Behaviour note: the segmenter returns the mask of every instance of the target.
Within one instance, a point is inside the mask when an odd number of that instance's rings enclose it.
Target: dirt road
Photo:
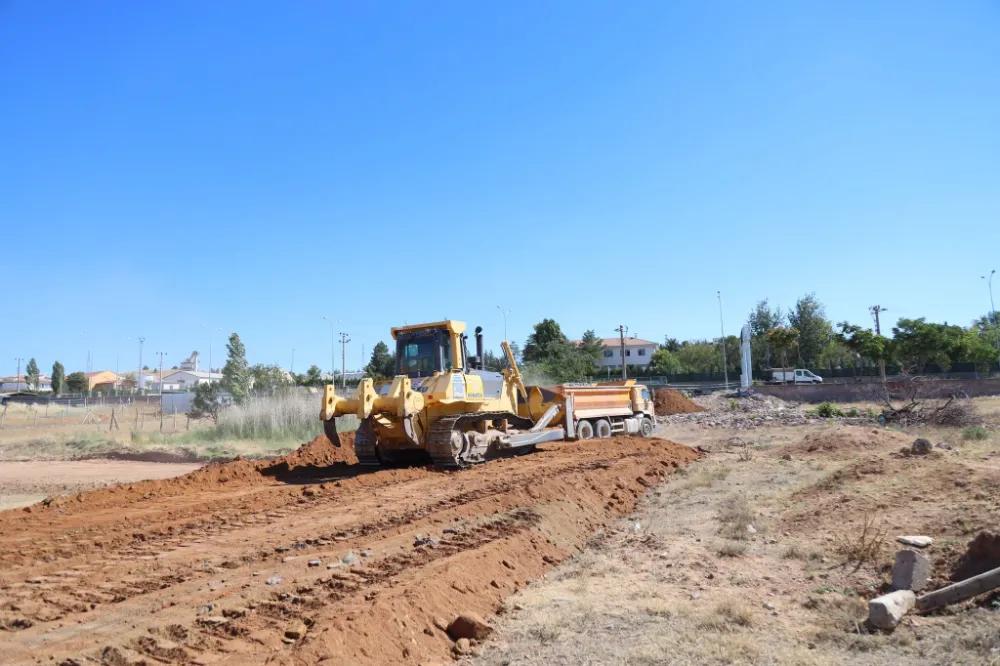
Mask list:
[[[196,470],[200,464],[156,463],[113,460],[87,460],[83,461],[8,462],[0,460],[0,510],[15,508],[37,502],[49,496],[81,491],[114,483],[131,482],[143,479],[160,479],[178,476]]]
[[[107,488],[0,515],[0,651],[6,664],[55,663],[155,664],[359,664],[416,663],[444,660],[453,644],[438,625],[466,610],[488,616],[500,609],[502,600],[578,549],[594,531],[630,510],[646,487],[698,455],[690,449],[662,440],[624,438],[547,446],[537,454],[492,462],[463,472],[439,472],[421,468],[365,472],[322,439],[275,463],[238,462],[207,467],[182,477]]]

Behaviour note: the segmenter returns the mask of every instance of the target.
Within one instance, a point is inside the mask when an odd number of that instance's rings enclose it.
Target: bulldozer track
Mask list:
[[[441,418],[433,424],[427,436],[426,445],[427,450],[435,466],[443,468],[463,468],[475,463],[462,459],[460,453],[457,457],[452,450],[451,441],[451,435],[454,430],[461,429],[470,424],[486,420],[496,420],[505,419],[509,422],[522,427],[531,427],[531,421],[508,412],[479,412],[470,414],[463,414]]]

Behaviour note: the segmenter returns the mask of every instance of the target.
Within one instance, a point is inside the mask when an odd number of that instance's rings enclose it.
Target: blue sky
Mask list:
[[[485,326],[490,348],[503,336],[498,304],[510,308],[510,339],[523,340],[537,320],[552,316],[574,337],[591,327],[607,337],[620,322],[644,339],[699,338],[718,335],[717,289],[722,289],[728,332],[735,332],[758,298],[785,306],[814,290],[833,319],[868,323],[867,305],[882,303],[889,317],[918,316],[964,324],[990,309],[983,273],[1000,266],[1000,39],[1000,7],[994,2],[458,2],[60,2],[10,0],[0,3],[0,216],[5,262],[0,372],[14,372],[14,357],[36,357],[45,371],[57,357],[71,370],[83,369],[90,350],[96,368],[136,365],[138,335],[146,336],[146,358],[166,350],[168,366],[209,345],[202,325],[241,333],[251,362],[265,362],[330,365],[330,316],[350,335],[349,369],[394,325],[450,317]]]

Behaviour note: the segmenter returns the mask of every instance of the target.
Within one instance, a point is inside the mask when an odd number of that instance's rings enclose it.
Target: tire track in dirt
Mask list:
[[[574,551],[599,527],[630,509],[645,487],[698,455],[689,449],[663,440],[624,438],[552,446],[534,455],[494,461],[462,472],[440,472],[421,468],[360,473],[355,465],[338,464],[326,469],[298,454],[297,464],[253,464],[256,475],[244,474],[246,460],[207,470],[201,477],[227,480],[201,484],[182,477],[171,487],[135,484],[111,492],[0,515],[0,650],[12,664],[33,663],[38,656],[113,664],[217,664],[413,663],[444,656],[452,643],[434,621],[467,610],[489,615],[499,610],[501,600]]]

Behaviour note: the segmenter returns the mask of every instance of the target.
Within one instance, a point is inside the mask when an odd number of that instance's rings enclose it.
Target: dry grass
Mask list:
[[[739,541],[727,540],[721,544],[717,552],[720,556],[727,557],[740,557],[746,554],[748,548],[746,542]]]
[[[861,527],[853,533],[840,533],[835,539],[835,547],[837,552],[844,557],[848,563],[856,563],[860,566],[866,563],[879,564],[885,548],[885,542],[888,531],[884,521],[873,511],[866,511],[863,515]]]
[[[717,603],[712,610],[697,622],[698,628],[720,632],[729,632],[736,631],[742,628],[752,628],[755,623],[754,615],[748,605],[738,599],[727,599]]]
[[[752,526],[756,529],[755,520],[755,514],[744,494],[731,495],[723,501],[719,509],[718,517],[721,524],[720,534],[731,540],[746,540],[752,535],[747,527]]]
[[[524,609],[507,615],[499,636],[475,662],[478,666],[572,664],[776,664],[877,666],[955,663],[1000,665],[999,611],[981,608],[951,616],[918,619],[920,625],[905,624],[889,635],[866,631],[867,603],[888,581],[888,570],[880,566],[891,534],[924,533],[935,536],[934,566],[945,566],[947,554],[969,541],[964,531],[978,529],[994,515],[990,481],[995,475],[995,430],[989,440],[963,440],[959,428],[924,427],[906,434],[961,445],[918,460],[900,459],[894,447],[864,450],[863,457],[817,458],[800,445],[806,433],[844,437],[847,426],[774,427],[766,433],[771,449],[755,447],[752,464],[736,465],[736,447],[718,448],[718,443],[746,433],[679,425],[663,434],[668,438],[716,450],[644,497],[636,511],[618,530],[607,529],[597,549],[588,549],[517,595]],[[528,635],[528,627],[554,625],[559,638],[545,645]],[[844,567],[838,556],[876,566]],[[954,478],[970,478],[978,491],[954,484]],[[629,529],[638,520],[653,543]],[[753,536],[745,531],[749,523],[762,533]],[[851,436],[871,429],[849,429]]]

